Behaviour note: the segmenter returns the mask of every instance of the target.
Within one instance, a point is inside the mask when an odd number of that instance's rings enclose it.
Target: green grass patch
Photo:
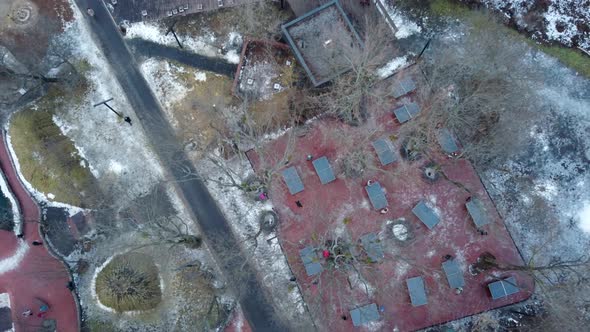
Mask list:
[[[468,15],[471,11],[468,6],[458,2],[450,0],[433,0],[430,4],[430,9],[431,13],[437,16],[444,16],[458,18],[462,18]]]
[[[162,296],[160,286],[159,273],[158,269],[150,256],[140,253],[133,252],[115,256],[98,274],[96,278],[95,288],[98,299],[104,305],[114,309],[118,312],[145,310],[153,309],[160,303]]]
[[[590,57],[575,49],[567,48],[560,46],[551,46],[547,45],[539,44],[527,38],[527,42],[540,50],[545,53],[556,58],[565,65],[571,68],[581,74],[589,78],[590,78]]]
[[[535,48],[555,58],[565,65],[585,76],[590,78],[590,57],[578,50],[557,45],[549,45],[536,42],[535,41],[511,28],[505,26],[498,22],[483,18],[489,16],[486,12],[478,10],[471,10],[467,5],[451,0],[432,0],[430,3],[430,12],[435,15],[441,17],[446,17],[458,19],[467,19],[475,23],[474,27],[477,29],[484,29],[489,28],[486,24],[497,24],[502,26],[506,31],[508,35],[513,36],[519,41],[523,41]],[[484,21],[488,23],[478,26],[477,22],[482,22]]]
[[[82,159],[78,154],[73,142],[67,137],[62,134],[58,126],[53,122],[52,113],[42,110],[36,110],[29,108],[13,115],[10,122],[9,130],[11,137],[11,142],[17,156],[24,177],[38,190],[45,193],[51,193],[55,195],[55,200],[81,207],[90,207],[96,202],[99,195],[98,187],[95,179],[88,169],[81,165]],[[39,109],[62,103],[58,100],[63,97],[50,91],[50,101],[45,100],[39,103]]]

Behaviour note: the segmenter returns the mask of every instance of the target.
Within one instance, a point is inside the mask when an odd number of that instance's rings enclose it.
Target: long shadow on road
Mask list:
[[[190,52],[174,47],[163,45],[137,38],[127,41],[128,45],[136,55],[142,55],[150,58],[154,57],[167,59],[176,61],[189,66],[227,76],[232,78],[237,69],[237,65],[231,64],[221,59],[208,57]]]

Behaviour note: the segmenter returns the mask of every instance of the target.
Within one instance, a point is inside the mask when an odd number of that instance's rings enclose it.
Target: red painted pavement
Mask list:
[[[375,108],[367,124],[359,127],[350,127],[334,120],[316,120],[306,135],[296,138],[295,147],[285,167],[295,166],[305,186],[304,191],[291,196],[279,173],[274,178],[270,192],[270,196],[280,217],[279,237],[286,252],[287,258],[304,292],[304,296],[316,323],[321,330],[350,331],[354,329],[348,312],[353,308],[374,302],[383,308],[380,323],[370,329],[409,331],[423,328],[524,300],[529,297],[533,288],[533,280],[525,274],[494,271],[476,276],[469,275],[467,268],[482,252],[489,251],[502,263],[522,264],[522,260],[504,224],[471,164],[465,160],[451,160],[437,152],[438,147],[434,147],[431,156],[441,165],[450,179],[461,183],[483,202],[493,223],[484,227],[489,235],[482,236],[478,233],[465,208],[465,202],[470,194],[443,178],[431,184],[423,179],[421,169],[428,160],[423,159],[413,162],[402,160],[384,167],[376,160],[360,179],[346,179],[341,175],[340,164],[346,153],[359,147],[376,159],[370,140],[396,134],[399,128],[390,112],[396,102]],[[404,217],[414,239],[401,243],[387,237],[381,243],[386,254],[382,263],[368,264],[360,268],[363,276],[376,290],[368,296],[361,285],[350,287],[347,277],[357,275],[352,271],[345,272],[324,270],[316,286],[306,274],[298,252],[306,245],[320,246],[320,239],[351,236],[353,243],[368,232],[391,234],[391,230],[385,227],[386,221]],[[464,272],[466,285],[462,294],[458,295],[449,287],[442,269],[442,257],[449,254],[456,258]],[[515,276],[521,292],[504,299],[492,301],[486,287],[489,282],[508,275]],[[368,180],[378,180],[384,189],[389,203],[389,212],[382,214],[372,208],[364,188]],[[421,199],[431,203],[440,211],[440,223],[430,231],[410,211]],[[420,307],[412,307],[404,280],[422,275],[425,279],[428,304]],[[311,162],[305,159],[309,153],[315,158],[327,156],[337,176],[335,181],[325,185],[321,184]],[[268,159],[279,160],[282,156],[287,140],[284,136],[268,145]],[[263,162],[251,152],[249,156],[256,168]],[[295,203],[300,200],[304,208],[298,208]],[[365,133],[375,131],[368,140]],[[399,148],[399,138],[394,144]]]
[[[17,332],[36,331],[41,326],[43,318],[36,317],[39,311],[36,299],[40,299],[49,305],[49,309],[45,316],[46,319],[54,319],[57,323],[57,331],[64,332],[70,332],[79,331],[78,320],[78,310],[73,294],[65,287],[70,279],[64,265],[49,253],[45,246],[32,246],[31,241],[36,240],[41,240],[38,227],[39,215],[39,209],[28,193],[22,186],[12,165],[4,140],[4,136],[0,134],[0,167],[14,195],[19,202],[25,223],[24,228],[24,239],[29,247],[22,261],[14,270],[0,274],[0,293],[9,293],[13,321]],[[16,238],[14,232],[0,231],[0,260],[15,252],[18,242],[23,241]],[[35,315],[23,317],[21,313],[30,308]]]

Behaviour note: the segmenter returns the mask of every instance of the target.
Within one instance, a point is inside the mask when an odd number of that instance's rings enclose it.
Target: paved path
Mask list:
[[[189,66],[227,76],[233,79],[238,66],[221,59],[209,57],[197,54],[175,47],[168,46],[145,40],[138,38],[134,38],[127,41],[128,46],[132,49],[134,53],[142,55],[149,58],[153,57],[158,58],[173,60]]]
[[[33,240],[41,240],[38,224],[39,218],[39,209],[19,180],[12,163],[4,141],[4,135],[0,135],[0,167],[15,197],[19,203],[24,222],[24,240],[18,239],[13,232],[0,231],[0,293],[8,293],[10,298],[13,321],[17,332],[38,331],[43,319],[36,316],[38,309],[35,303],[35,298],[39,298],[48,304],[50,308],[45,318],[56,320],[58,332],[72,332],[79,331],[78,320],[78,309],[73,294],[65,287],[70,279],[64,264],[50,254],[45,246],[34,246],[30,245]],[[28,309],[34,310],[35,315],[28,317],[23,317],[21,313]],[[10,260],[14,260],[15,264],[9,264]]]
[[[84,15],[95,39],[105,55],[116,77],[139,120],[138,126],[142,125],[152,146],[169,177],[177,183],[177,187],[188,209],[195,217],[206,241],[234,290],[240,291],[239,300],[246,318],[255,331],[285,331],[283,325],[277,318],[270,296],[262,286],[254,268],[249,263],[223,214],[201,180],[196,177],[197,172],[180,145],[158,102],[140,71],[131,53],[119,33],[118,29],[102,1],[75,0],[79,8],[84,9],[90,7],[95,11],[95,18]]]

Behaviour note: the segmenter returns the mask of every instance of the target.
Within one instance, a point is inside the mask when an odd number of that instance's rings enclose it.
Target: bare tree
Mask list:
[[[331,84],[318,90],[309,91],[309,97],[305,99],[306,107],[337,117],[350,124],[357,124],[363,122],[367,117],[367,102],[378,103],[386,97],[378,89],[374,89],[374,85],[380,80],[377,70],[384,65],[393,52],[390,42],[392,40],[391,31],[385,22],[381,20],[372,20],[366,16],[366,28],[361,37],[362,45],[343,41],[338,39],[331,40],[334,45],[330,47],[338,50],[338,56],[318,59],[325,66],[332,69],[335,74],[347,69],[351,69],[332,80]],[[340,32],[333,35],[341,35]]]
[[[486,16],[478,16],[469,22],[469,35],[452,42],[436,40],[431,44],[431,49],[418,64],[419,69],[424,75],[424,84],[419,84],[417,95],[421,110],[421,115],[402,127],[403,133],[411,138],[411,143],[415,149],[425,152],[438,148],[438,132],[443,127],[452,130],[459,138],[463,146],[460,157],[466,157],[477,164],[488,164],[494,158],[507,155],[517,146],[518,130],[513,124],[515,118],[525,119],[531,116],[530,110],[535,106],[535,88],[540,81],[537,73],[526,71],[522,65],[522,56],[527,50],[527,45],[505,37],[505,32],[502,27]]]

